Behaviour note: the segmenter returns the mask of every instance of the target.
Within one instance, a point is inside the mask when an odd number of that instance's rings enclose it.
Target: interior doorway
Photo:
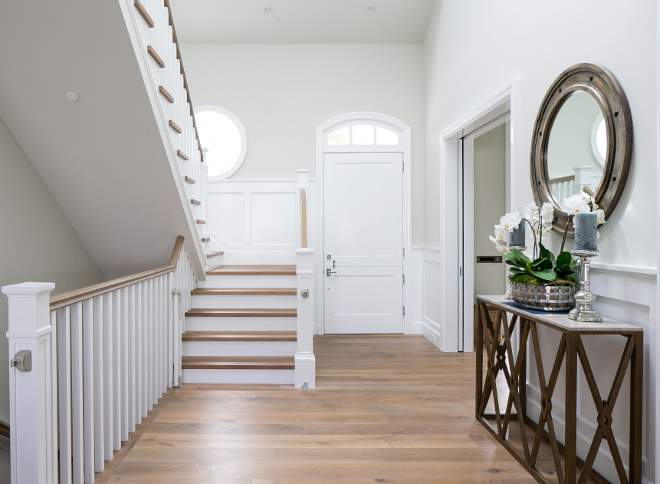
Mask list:
[[[494,226],[498,224],[501,216],[509,209],[508,198],[509,187],[507,174],[510,163],[510,115],[508,112],[466,134],[460,139],[461,153],[459,176],[459,189],[461,196],[459,223],[459,243],[463,272],[459,294],[460,322],[463,328],[463,351],[472,351],[470,345],[474,344],[475,302],[477,294],[489,295],[506,293],[506,265],[502,254],[498,253],[488,237],[494,233]],[[472,338],[468,339],[465,333],[472,333]]]

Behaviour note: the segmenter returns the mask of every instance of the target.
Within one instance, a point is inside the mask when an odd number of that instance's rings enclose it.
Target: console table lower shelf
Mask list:
[[[558,484],[585,484],[589,478],[605,484],[609,482],[592,469],[602,440],[607,441],[620,483],[626,484],[642,484],[642,440],[643,330],[636,326],[604,318],[602,323],[580,323],[568,319],[565,313],[539,313],[514,306],[502,296],[477,296],[476,347],[476,387],[475,416],[539,483],[551,483],[536,467],[541,441],[546,440],[550,443]],[[611,388],[605,398],[598,387],[582,341],[583,335],[617,335],[627,339]],[[577,394],[578,360],[579,359],[597,411],[597,428],[585,460],[577,458]],[[625,373],[630,367],[630,423],[628,475],[626,472],[612,428],[612,412],[618,398]],[[537,425],[526,416],[527,353],[529,345],[530,359],[533,353],[536,363],[541,392],[539,421]],[[537,328],[538,324],[563,333],[549,379],[545,377]],[[563,445],[556,439],[552,411],[552,399],[562,363],[565,367],[565,441]],[[497,391],[497,377],[502,372],[508,388],[507,408],[500,408]],[[508,441],[507,436],[512,420],[516,420],[521,434],[522,453]],[[512,340],[517,325],[519,333],[519,351],[514,355]],[[525,429],[526,423],[536,431],[531,447]],[[495,414],[487,414],[486,409],[492,395]],[[484,344],[487,355],[486,374],[484,378],[484,351],[480,350]],[[495,321],[490,318],[489,309],[498,309]],[[495,420],[495,426],[491,425],[488,420]],[[564,455],[563,469],[560,454]]]

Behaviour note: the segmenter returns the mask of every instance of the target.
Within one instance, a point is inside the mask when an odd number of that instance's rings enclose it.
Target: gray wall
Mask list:
[[[0,239],[0,286],[30,281],[54,282],[56,286],[53,294],[65,292],[106,280],[85,248],[76,233],[2,118],[0,118],[0,225],[2,232]],[[6,363],[0,366],[0,420],[9,421],[8,372]],[[8,362],[8,346],[5,335],[7,328],[7,298],[0,294],[0,361]]]
[[[487,236],[494,235],[494,226],[498,224],[506,209],[505,194],[505,160],[506,152],[505,125],[503,124],[474,139],[474,233],[475,271],[474,275],[475,295],[486,294],[502,294],[506,292],[505,282],[506,274],[506,266],[504,262],[498,264],[492,263],[476,263],[476,256],[482,255],[489,256],[501,256]]]

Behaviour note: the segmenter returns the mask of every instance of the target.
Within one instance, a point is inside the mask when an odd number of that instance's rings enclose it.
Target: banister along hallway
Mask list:
[[[496,484],[530,482],[658,482],[656,420],[658,319],[658,11],[656,2],[529,2],[349,0],[243,2],[239,0],[115,0],[104,4],[4,2],[0,19],[0,74],[0,219],[4,226],[0,264],[0,326],[8,340],[0,349],[8,364],[0,385],[0,482],[217,482],[254,483],[359,482]]]

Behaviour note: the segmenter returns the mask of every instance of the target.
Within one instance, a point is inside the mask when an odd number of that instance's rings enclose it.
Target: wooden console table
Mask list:
[[[642,414],[643,330],[639,327],[604,318],[602,323],[580,323],[568,319],[566,313],[539,313],[514,306],[503,296],[477,296],[476,359],[476,396],[475,405],[476,417],[493,435],[531,474],[539,483],[551,483],[535,468],[542,439],[547,439],[551,446],[559,484],[586,483],[589,477],[595,477],[600,482],[607,482],[591,470],[602,440],[607,440],[620,482],[627,484],[642,484]],[[595,334],[619,335],[627,340],[612,386],[606,399],[602,398],[581,339],[582,335]],[[597,429],[586,458],[582,461],[576,454],[577,386],[578,358],[579,358],[597,410]],[[630,405],[629,476],[627,476],[612,429],[612,413],[628,366],[630,366]],[[532,351],[535,357],[541,394],[539,423],[535,424],[526,414],[526,353],[530,334]],[[552,414],[552,397],[563,361],[566,369],[565,437],[563,447],[556,439]],[[562,336],[549,380],[545,378],[541,356],[537,324],[562,332]],[[510,420],[518,420],[522,439],[523,455],[506,439]],[[499,371],[503,372],[509,392],[506,408],[502,415],[498,400],[496,381]],[[530,451],[525,430],[525,422],[537,431]],[[520,337],[520,348],[515,356],[511,341],[517,324]],[[487,371],[484,379],[484,352],[480,350],[484,343],[484,328],[486,333]],[[491,394],[494,402],[495,415],[485,413]],[[498,316],[494,322],[489,315],[488,307],[498,309]],[[564,471],[560,459],[561,449],[565,455]],[[495,430],[487,421],[494,418],[496,422]],[[582,469],[577,482],[577,466]]]

